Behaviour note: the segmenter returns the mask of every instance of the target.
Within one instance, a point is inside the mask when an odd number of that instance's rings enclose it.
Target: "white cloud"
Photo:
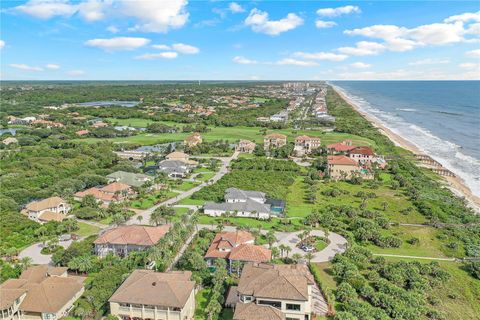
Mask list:
[[[348,5],[346,6],[334,8],[328,8],[318,9],[316,13],[320,16],[333,17],[334,17],[346,14],[355,13],[360,13],[361,11],[359,7],[357,6]]]
[[[475,70],[480,71],[480,63],[463,63],[458,65],[460,66],[458,67],[465,69],[471,69]]]
[[[276,64],[281,65],[287,65],[306,66],[314,66],[318,65],[318,63],[313,61],[307,61],[299,60],[291,58],[286,58],[276,62]]]
[[[43,71],[43,68],[34,66],[30,66],[26,64],[9,64],[9,67],[21,70],[28,71],[34,71],[36,72]]]
[[[336,22],[332,21],[316,20],[315,24],[317,28],[330,28],[336,26],[337,24]]]
[[[360,62],[356,62],[349,65],[351,66],[351,67],[359,69],[367,69],[371,67],[371,65],[366,63]]]
[[[0,49],[3,49],[5,46],[5,41],[1,40],[0,41]]]
[[[125,37],[114,37],[116,38],[104,39],[96,39],[88,40],[85,44],[92,47],[97,47],[109,52],[113,51],[126,50],[133,50],[137,48],[141,47],[149,43],[151,41],[145,38]]]
[[[303,24],[303,19],[297,15],[293,13],[289,13],[285,18],[278,20],[269,20],[269,13],[259,10],[255,8],[256,9],[252,9],[249,15],[245,21],[245,25],[250,26],[254,32],[264,33],[270,35],[278,35],[281,33],[294,29]]]
[[[77,6],[70,4],[68,0],[31,0],[26,3],[22,5],[15,7],[15,9],[31,16],[42,19],[48,19],[57,16],[62,16],[67,17],[71,16],[78,10]]]
[[[150,47],[160,50],[171,50],[171,47],[167,45],[162,44],[156,44],[158,45],[153,45]]]
[[[437,59],[428,58],[424,59],[415,61],[409,63],[409,65],[415,66],[422,65],[427,65],[444,64],[448,64],[450,61],[447,59]]]
[[[478,58],[480,57],[480,49],[475,49],[477,50],[472,50],[468,51],[464,54],[468,55],[466,56]]]
[[[125,16],[137,18],[140,22],[131,29],[135,31],[154,32],[165,33],[171,29],[176,29],[185,25],[190,14],[186,11],[187,0],[173,0],[151,1],[141,1],[121,0],[121,11]]]
[[[154,53],[148,53],[141,55],[135,57],[136,60],[145,60],[164,59],[173,59],[177,57],[178,55],[178,53],[177,52],[167,51],[168,52]]]
[[[259,62],[255,60],[251,60],[241,56],[236,56],[232,59],[235,63],[242,64],[258,64]]]
[[[239,4],[235,2],[231,2],[229,5],[229,10],[233,13],[240,13],[245,12],[245,9]]]
[[[106,30],[114,34],[119,32],[120,31],[116,26],[110,25],[112,26],[108,26]]]
[[[467,22],[471,21],[480,22],[480,10],[479,12],[473,13],[465,13],[458,15],[451,16],[445,19],[444,22],[449,23],[459,21],[463,22]]]
[[[85,71],[81,70],[71,70],[67,72],[67,75],[71,77],[79,77],[85,75]]]
[[[52,70],[56,70],[60,69],[60,66],[57,64],[49,64],[45,65],[45,68]]]
[[[171,47],[176,51],[183,54],[196,54],[200,52],[200,50],[196,47],[190,45],[179,43],[171,45],[173,46]]]
[[[344,54],[349,55],[357,56],[376,55],[382,52],[386,49],[384,45],[376,42],[362,41],[358,42],[357,42],[355,47],[342,47],[338,48],[338,51]]]
[[[112,5],[113,0],[88,0],[83,2],[78,5],[78,12],[85,20],[93,22],[94,21],[98,21],[104,19],[105,15],[105,11]]]
[[[348,56],[343,54],[338,54],[326,52],[318,52],[314,53],[302,52],[295,52],[293,55],[296,57],[304,59],[322,60],[333,61],[342,61],[349,57]]]

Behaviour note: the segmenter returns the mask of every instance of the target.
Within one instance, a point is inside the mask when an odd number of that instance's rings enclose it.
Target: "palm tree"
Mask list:
[[[33,261],[34,260],[30,257],[23,257],[20,261],[20,262],[22,269],[22,270],[26,270],[29,266],[30,267]]]
[[[266,235],[266,239],[268,243],[270,248],[272,247],[273,243],[275,243],[277,239],[276,238],[273,230],[269,230]]]
[[[279,247],[273,247],[272,249],[271,247],[272,258],[274,259],[278,258],[279,254],[280,256],[280,251]]]
[[[198,232],[198,224],[199,220],[198,215],[194,215],[196,214],[192,215],[190,221],[195,227],[197,234]]]
[[[225,226],[224,227],[223,221],[222,221],[218,222],[218,223],[216,227],[216,229],[218,233],[222,232]]]
[[[240,276],[240,272],[242,265],[241,261],[235,260],[231,263],[231,267],[236,271],[238,277]]]
[[[289,246],[285,246],[286,257],[288,258],[289,252],[293,251],[291,250],[293,249]]]
[[[287,246],[283,244],[282,243],[279,247],[281,255],[282,259],[286,250]]]
[[[292,256],[292,262],[293,260],[294,264],[298,264],[298,263],[301,259],[302,258],[301,254],[297,253],[294,253]]]
[[[308,263],[310,264],[312,259],[313,259],[314,256],[313,253],[309,252],[305,254],[304,258],[307,259]]]

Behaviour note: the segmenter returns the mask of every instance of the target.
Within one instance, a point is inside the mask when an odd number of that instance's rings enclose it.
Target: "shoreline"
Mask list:
[[[406,139],[395,133],[384,125],[376,118],[363,111],[351,100],[333,86],[331,86],[334,91],[348,104],[368,121],[384,135],[386,136],[397,146],[416,154],[428,155],[421,150],[414,144]],[[443,176],[439,175],[446,187],[450,189],[456,196],[465,198],[469,207],[473,209],[476,214],[480,214],[480,198],[472,193],[470,189],[459,176],[451,177]]]

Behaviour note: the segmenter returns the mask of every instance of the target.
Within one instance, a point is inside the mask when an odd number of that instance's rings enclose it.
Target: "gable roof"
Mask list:
[[[164,225],[156,227],[150,226],[131,225],[129,226],[123,226],[108,230],[97,238],[94,242],[94,244],[109,244],[126,245],[153,246],[169,231],[171,225]]]
[[[65,214],[48,211],[44,211],[38,218],[39,220],[44,221],[55,221],[59,222],[63,221],[66,217],[66,215]]]
[[[346,156],[341,155],[339,156],[328,156],[327,159],[329,165],[342,165],[357,166],[357,163],[352,159]]]
[[[264,136],[265,139],[287,139],[287,136],[283,134],[277,133],[272,133]]]
[[[233,320],[285,320],[286,316],[279,310],[272,306],[266,305],[260,305],[253,303],[237,303],[235,309]]]
[[[245,200],[249,198],[260,198],[264,199],[266,198],[266,194],[262,192],[256,191],[244,190],[232,187],[225,190],[225,194],[224,198],[227,200],[228,199],[240,199]]]
[[[340,142],[336,143],[327,145],[327,149],[333,149],[338,152],[342,152],[349,151],[355,148],[355,146],[350,145],[343,142]]]
[[[195,286],[195,282],[190,280],[192,272],[188,271],[182,271],[163,273],[155,272],[152,270],[135,270],[116,291],[109,300],[112,302],[150,305],[170,307],[183,308],[188,300]]]
[[[232,249],[244,243],[254,241],[253,235],[246,231],[238,230],[234,232],[225,232],[217,233],[205,255],[205,258],[227,258],[229,253],[229,252],[222,251],[218,250],[221,248],[226,249]]]
[[[66,201],[59,197],[51,197],[39,201],[35,201],[30,203],[26,205],[26,209],[32,211],[39,211],[57,207],[59,205],[63,203],[66,204]]]
[[[374,152],[373,151],[370,147],[366,146],[360,146],[353,148],[350,152],[349,150],[349,154],[358,154],[370,156],[374,156]]]
[[[232,260],[254,262],[262,263],[260,262],[270,262],[272,255],[271,250],[268,249],[261,246],[250,244],[242,244],[232,249],[230,253],[228,259]]]
[[[140,187],[145,184],[147,180],[153,180],[153,178],[147,175],[122,171],[117,171],[107,175],[107,178],[116,180],[121,183],[131,186],[136,187]]]
[[[300,136],[296,137],[295,141],[298,142],[302,142],[315,140],[320,141],[320,138],[316,137],[312,137],[305,135]]]
[[[314,283],[312,276],[305,265],[272,265],[247,263],[243,269],[238,288],[239,294],[252,295],[257,298],[266,298],[305,301],[308,301],[308,286]]]
[[[119,192],[130,189],[130,186],[124,183],[117,182],[113,182],[101,188],[100,190],[107,193],[112,193]]]
[[[166,155],[167,160],[168,159],[176,159],[181,158],[188,159],[189,157],[189,155],[183,152],[177,151],[176,151]]]
[[[13,305],[16,300],[26,293],[26,289],[22,289],[22,288],[18,289],[14,288],[3,288],[0,284],[0,310],[4,310]]]

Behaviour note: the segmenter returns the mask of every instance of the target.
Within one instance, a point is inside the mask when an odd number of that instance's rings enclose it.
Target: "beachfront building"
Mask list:
[[[244,266],[238,285],[233,292],[236,292],[236,301],[230,302],[235,305],[235,313],[233,318],[241,320],[246,319],[250,320],[279,319],[287,319],[310,320],[313,309],[313,290],[315,283],[312,275],[309,271],[307,266],[302,264],[288,265],[280,265],[258,264],[249,263]],[[284,315],[283,317],[277,312],[279,311]]]
[[[132,188],[128,185],[123,183],[117,182],[113,182],[101,188],[94,187],[78,192],[74,194],[74,199],[77,201],[81,201],[85,196],[91,195],[100,202],[107,206],[112,202],[121,202],[126,200],[135,194]]]
[[[184,139],[184,145],[188,147],[193,147],[197,145],[202,143],[202,141],[203,141],[201,136],[199,133],[195,132]]]
[[[191,280],[192,273],[189,271],[173,271],[164,273],[156,272],[152,270],[134,270],[131,274],[115,292],[109,300],[110,306],[110,314],[123,320],[138,319],[150,320],[154,319],[183,320],[193,320],[195,311],[195,282]]]
[[[354,149],[356,147],[352,145],[352,141],[350,140],[344,140],[344,141],[332,144],[327,145],[327,149],[330,154],[344,154]]]
[[[56,320],[66,317],[73,307],[75,301],[83,294],[84,290],[83,281],[86,278],[68,276],[66,267],[54,267],[46,265],[39,265],[30,267],[22,273],[18,279],[9,279],[0,285],[0,315],[2,320]]]
[[[327,158],[328,174],[331,179],[336,180],[348,180],[356,176],[369,180],[374,178],[371,174],[367,169],[363,168],[354,160],[346,156],[339,155],[337,156],[328,156]]]
[[[273,134],[269,134],[264,137],[264,150],[268,150],[272,148],[279,148],[287,144],[287,136],[282,134],[276,133],[271,133]]]
[[[107,231],[100,235],[94,242],[94,250],[95,254],[101,257],[104,257],[111,253],[112,254],[123,257],[127,256],[131,251],[140,251],[145,250],[155,245],[170,230],[170,225],[152,226],[128,225],[130,226],[121,226]]]
[[[348,157],[353,160],[360,164],[369,164],[373,162],[375,158],[375,154],[371,148],[366,146],[361,146],[351,149],[353,150],[348,151]]]
[[[229,214],[239,217],[248,217],[260,219],[269,219],[272,215],[277,216],[282,214],[284,210],[285,205],[284,201],[267,198],[265,193],[256,191],[243,190],[235,188],[227,188],[224,195],[225,203],[213,203],[207,202],[203,207],[204,213],[213,217]]]
[[[259,263],[271,261],[271,250],[265,248],[254,244],[255,240],[254,236],[250,232],[238,230],[233,232],[223,232],[217,233],[205,255],[205,259],[209,267],[213,267],[216,259],[226,259],[228,263],[229,271],[239,272],[241,270],[233,270],[232,266],[234,261],[238,261],[243,264],[247,262],[254,262]]]
[[[315,150],[321,147],[321,142],[320,138],[316,137],[311,137],[304,135],[300,136],[295,139],[295,145],[294,150],[297,156],[301,156],[312,153]]]
[[[71,207],[66,201],[59,197],[51,197],[38,201],[34,201],[27,204],[23,212],[27,215],[29,219],[37,222],[42,223],[50,221],[61,221],[65,219],[71,209]]]
[[[110,174],[106,176],[108,180],[109,183],[116,182],[122,183],[127,185],[131,187],[142,187],[145,183],[149,182],[153,182],[153,177],[144,174],[140,174],[122,171],[117,171],[115,172]]]
[[[255,142],[254,142],[247,140],[240,140],[236,146],[236,151],[243,153],[252,153],[254,150],[256,146]]]

